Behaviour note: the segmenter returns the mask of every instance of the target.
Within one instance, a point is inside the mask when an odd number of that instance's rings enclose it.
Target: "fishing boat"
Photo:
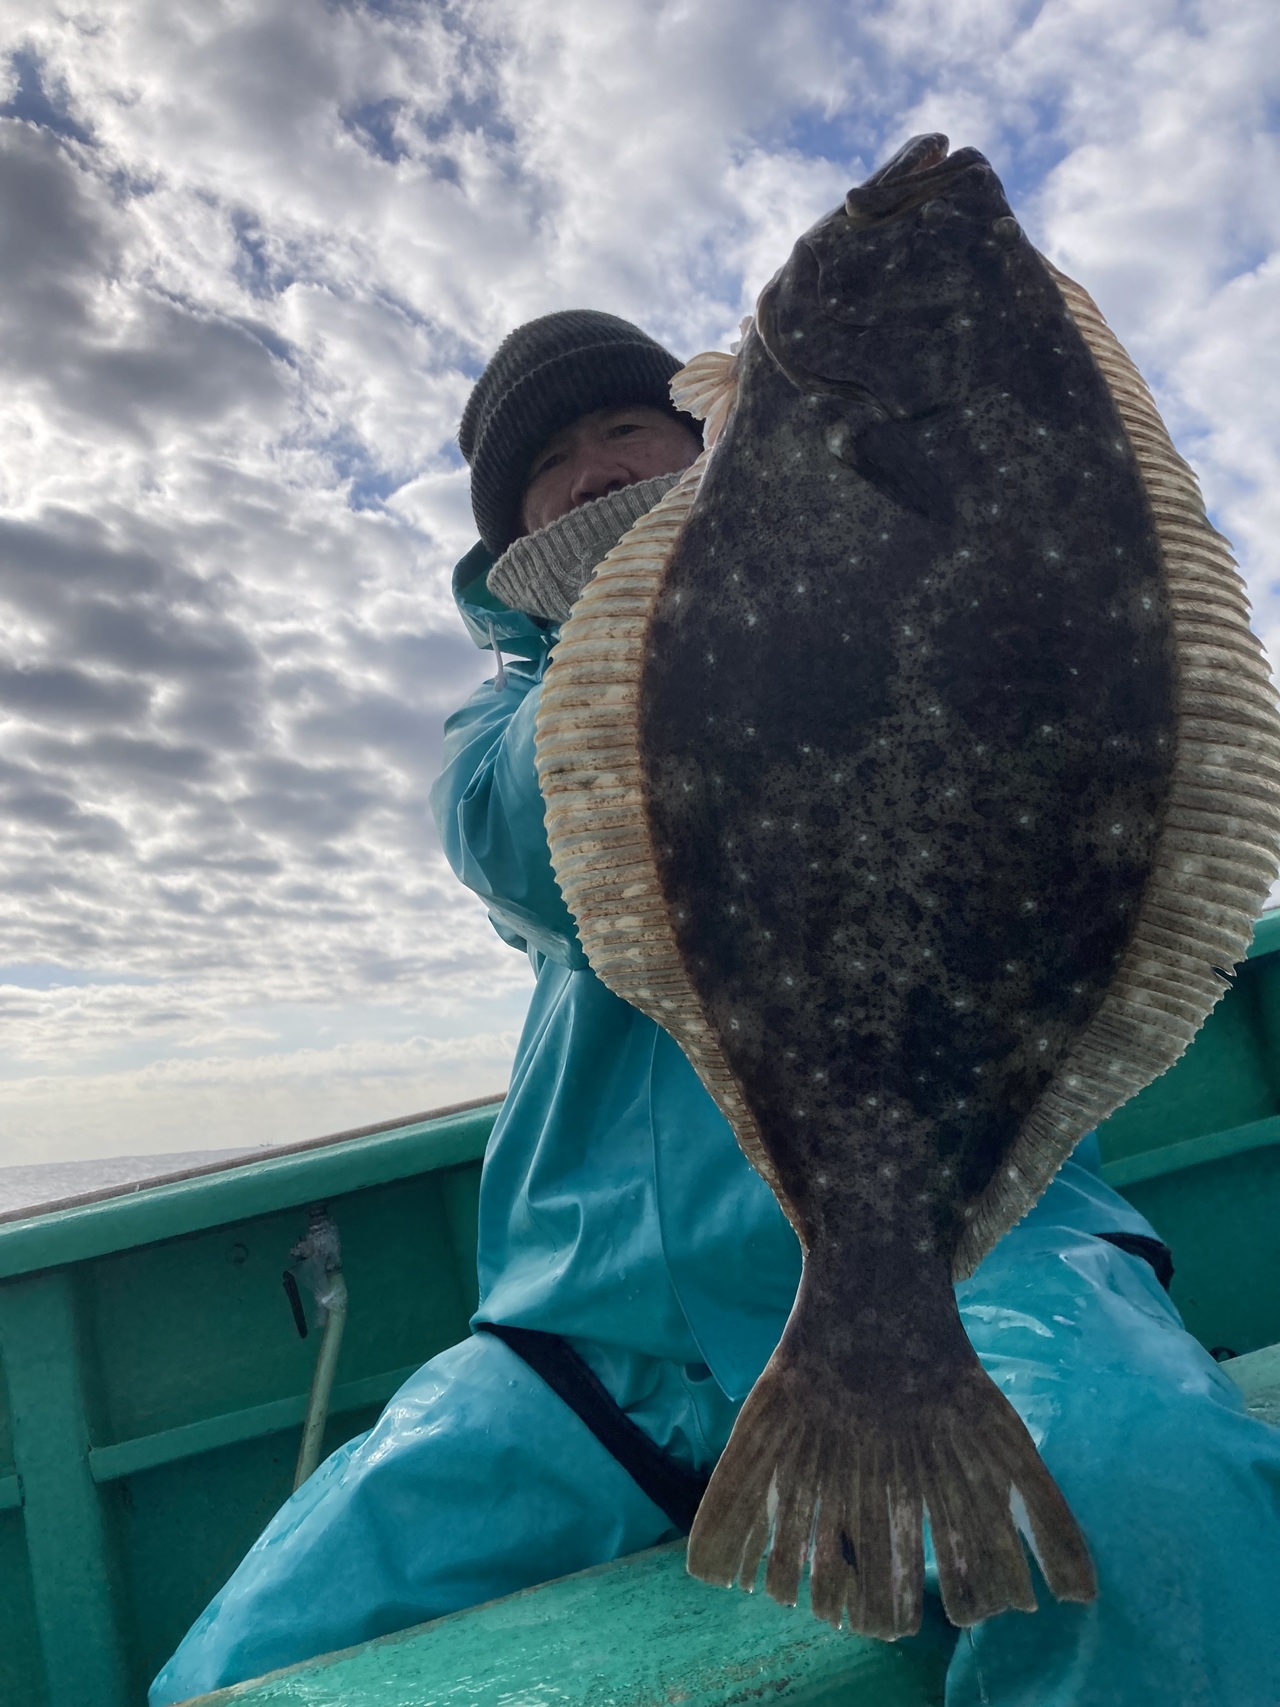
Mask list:
[[[309,1465],[366,1427],[413,1369],[465,1335],[476,1302],[475,1243],[480,1164],[501,1098],[492,1098],[51,1204],[0,1219],[0,1700],[10,1707],[143,1707],[148,1682]],[[918,1707],[940,1702],[954,1631],[939,1619],[911,1641],[888,1646],[832,1630],[800,1610],[710,1587],[684,1573],[684,1542],[675,1542],[200,1699],[203,1707],[508,1707],[528,1703],[709,1706],[751,1700],[858,1707]],[[1100,1128],[1105,1177],[1150,1220],[1174,1254],[1173,1296],[1189,1328],[1223,1363],[1256,1415],[1280,1422],[1280,911],[1265,914],[1233,985],[1181,1061]]]

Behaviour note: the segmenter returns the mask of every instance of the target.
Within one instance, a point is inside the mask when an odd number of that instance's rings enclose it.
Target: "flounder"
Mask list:
[[[814,1613],[880,1638],[914,1632],[922,1613],[922,1514],[929,1514],[945,1611],[956,1625],[1035,1602],[1021,1533],[1059,1598],[1090,1599],[1096,1582],[1085,1539],[1020,1420],[975,1357],[952,1288],[1034,1203],[1081,1135],[1178,1058],[1217,999],[1276,874],[1280,832],[1280,724],[1240,578],[1139,376],[1086,294],[1034,252],[982,155],[919,137],[803,237],[761,298],[736,355],[700,356],[672,383],[677,401],[706,417],[708,450],[608,555],[570,613],[546,680],[536,741],[554,867],[596,973],[676,1037],[791,1220],[804,1248],[804,1277],[780,1344],[744,1405],[692,1529],[689,1570],[750,1589],[767,1554],[766,1589],[792,1604],[807,1565]]]

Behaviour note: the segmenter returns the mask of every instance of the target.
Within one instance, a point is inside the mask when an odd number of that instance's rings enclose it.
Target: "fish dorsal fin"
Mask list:
[[[710,1029],[684,969],[658,880],[641,780],[638,731],[641,668],[644,640],[669,556],[695,500],[710,455],[705,450],[676,486],[628,532],[605,557],[574,606],[553,653],[536,720],[536,761],[553,868],[592,968],[607,986],[674,1036],[731,1126],[743,1149],[787,1209],[787,1203],[756,1127]],[[725,396],[722,370],[713,408]]]
[[[1280,719],[1262,646],[1250,630],[1247,594],[1226,542],[1209,523],[1195,475],[1175,450],[1145,382],[1086,291],[1045,263],[1116,404],[1150,505],[1170,607],[1175,652],[1177,735],[1171,786],[1149,881],[1127,949],[1098,1011],[1029,1115],[1010,1153],[982,1195],[965,1209],[969,1224],[955,1256],[955,1276],[962,1279],[1041,1194],[1073,1142],[1178,1060],[1226,988],[1222,975],[1244,957],[1280,858]]]

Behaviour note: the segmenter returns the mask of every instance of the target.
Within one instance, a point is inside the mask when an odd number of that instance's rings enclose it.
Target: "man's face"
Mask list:
[[[521,511],[522,533],[530,533],[546,526],[578,506],[639,481],[686,469],[703,448],[697,434],[663,411],[649,406],[603,409],[585,415],[547,440],[530,464]]]

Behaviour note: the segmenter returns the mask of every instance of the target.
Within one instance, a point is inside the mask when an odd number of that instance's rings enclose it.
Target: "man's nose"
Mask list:
[[[608,453],[595,452],[584,459],[575,472],[570,488],[571,507],[576,507],[624,487],[630,483],[630,473],[618,456]]]

